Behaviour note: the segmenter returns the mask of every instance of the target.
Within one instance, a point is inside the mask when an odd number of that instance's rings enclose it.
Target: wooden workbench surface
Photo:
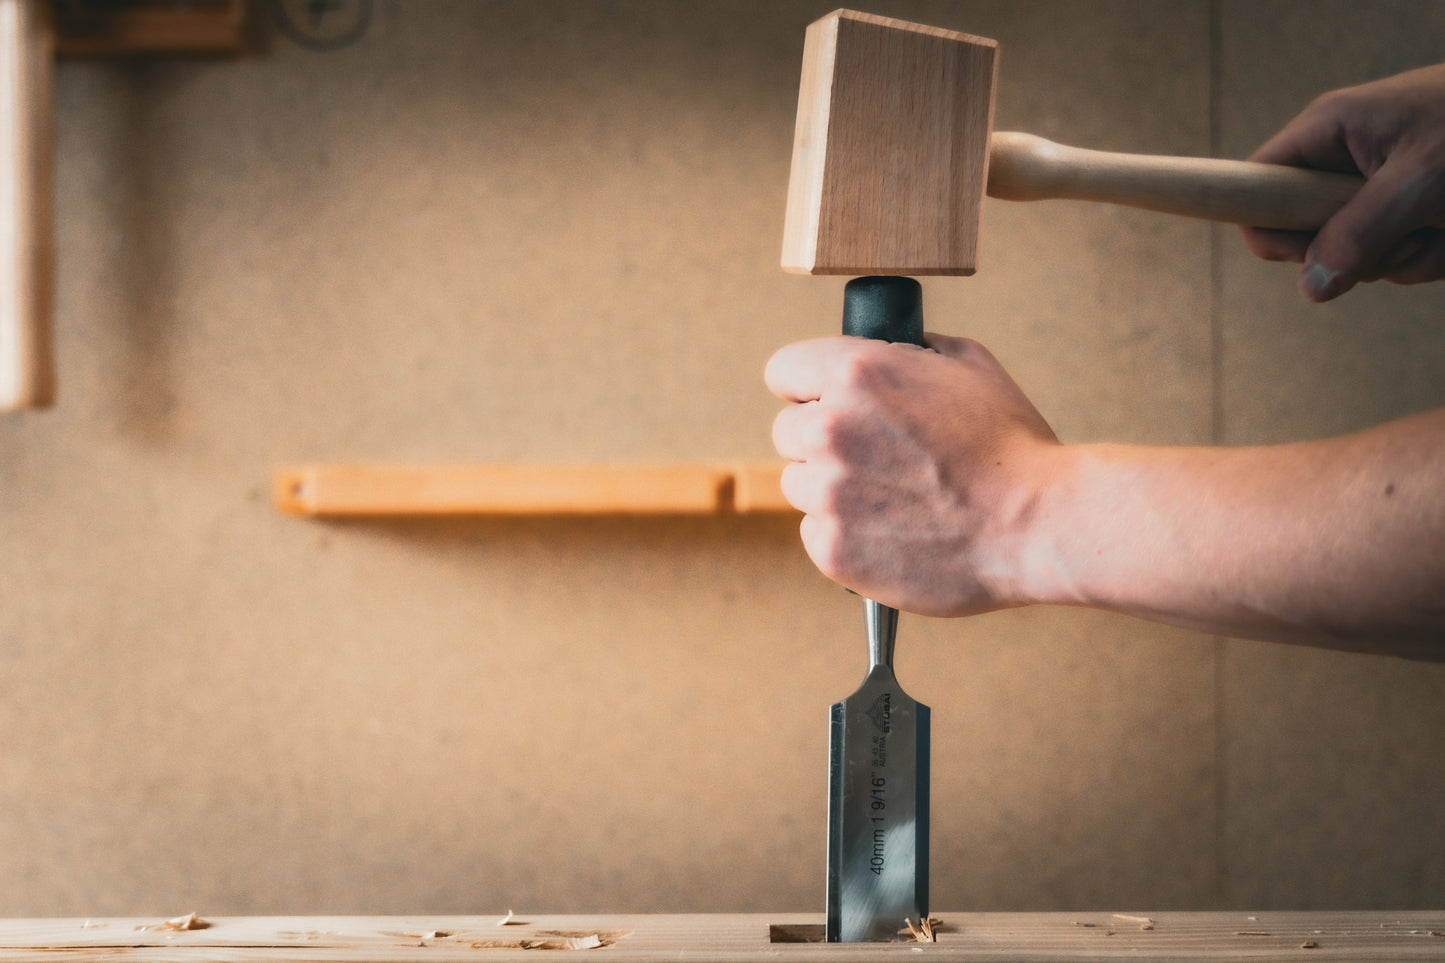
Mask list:
[[[666,961],[849,961],[930,958],[938,961],[1151,960],[1445,960],[1445,910],[1400,912],[941,913],[937,942],[845,945],[774,941],[806,939],[821,932],[820,916],[791,914],[575,916],[515,916],[504,926],[497,917],[183,917],[172,919],[41,919],[0,921],[0,961],[90,961],[113,960],[181,961],[489,961],[534,960],[536,951],[550,949],[616,963]]]

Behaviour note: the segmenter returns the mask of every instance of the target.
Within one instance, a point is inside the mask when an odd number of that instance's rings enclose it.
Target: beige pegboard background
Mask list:
[[[841,280],[788,277],[777,270],[802,29],[830,3],[377,0],[371,29],[345,50],[312,53],[259,22],[260,47],[238,58],[62,62],[56,96],[59,406],[0,420],[0,915],[822,910],[826,708],[860,681],[864,654],[859,604],[810,568],[789,518],[323,523],[278,515],[269,501],[272,471],[299,461],[580,461],[768,459],[775,402],[761,385],[762,364],[781,343],[836,330]],[[898,671],[934,715],[934,905],[941,909],[1438,907],[1445,899],[1445,670],[1408,663],[1220,640],[1097,613],[1035,609],[955,622],[904,617]],[[1445,288],[1364,290],[1326,309],[1299,300],[1290,268],[1253,262],[1230,230],[1104,207],[988,204],[977,277],[926,282],[930,328],[982,338],[1008,365],[1067,441],[1248,442],[1323,435],[1445,402]],[[1318,92],[1438,58],[1445,9],[1433,2],[879,2],[868,9],[999,39],[998,125],[1101,148],[1242,156]]]

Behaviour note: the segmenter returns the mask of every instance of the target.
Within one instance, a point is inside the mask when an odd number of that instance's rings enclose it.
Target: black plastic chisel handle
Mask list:
[[[863,276],[851,280],[845,285],[842,330],[844,335],[924,347],[921,285],[914,279],[901,276]],[[884,617],[890,614],[896,625],[897,611],[877,606]],[[874,602],[867,600],[872,619]]]
[[[869,276],[852,279],[845,286],[842,330],[845,335],[924,346],[921,284],[912,278],[897,276]]]

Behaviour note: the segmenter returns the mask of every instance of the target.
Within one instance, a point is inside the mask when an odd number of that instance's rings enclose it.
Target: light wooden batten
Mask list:
[[[792,512],[778,488],[782,465],[768,464],[500,464],[413,465],[315,464],[282,469],[276,476],[275,499],[278,508],[289,513],[318,517],[669,515],[711,515]]]

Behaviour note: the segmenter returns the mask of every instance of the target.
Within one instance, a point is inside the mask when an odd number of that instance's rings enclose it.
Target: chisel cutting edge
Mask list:
[[[898,611],[866,599],[871,668],[859,691],[831,708],[826,940],[830,942],[895,941],[908,918],[917,922],[927,918],[929,765],[929,708],[906,695],[898,684],[891,665]]]

